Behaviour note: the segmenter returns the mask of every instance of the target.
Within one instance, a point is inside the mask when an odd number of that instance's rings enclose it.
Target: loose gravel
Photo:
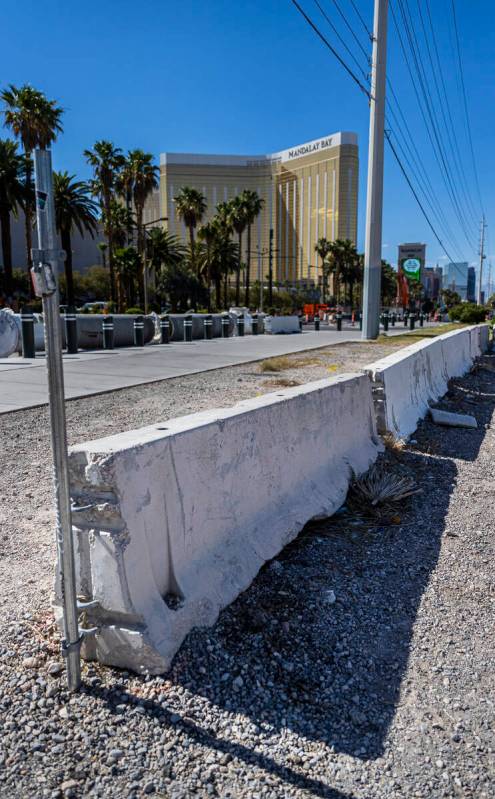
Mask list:
[[[67,694],[49,604],[53,559],[47,411],[36,409],[0,416],[3,465],[0,488],[4,503],[1,510],[0,797],[225,797],[327,797],[331,799],[372,799],[386,797],[492,797],[495,792],[493,725],[494,670],[492,565],[495,512],[492,471],[495,452],[495,358],[486,357],[485,367],[454,383],[439,407],[475,415],[480,426],[475,430],[444,429],[425,419],[407,447],[387,450],[382,459],[388,469],[413,476],[423,493],[395,512],[367,516],[345,508],[330,520],[313,523],[275,560],[265,566],[250,588],[222,613],[215,627],[191,633],[166,676],[145,678],[92,664],[84,664],[84,690],[78,695]],[[303,365],[268,378],[254,366],[238,367],[67,403],[70,442],[100,436],[213,406],[229,404],[270,388],[267,379],[313,380],[330,371],[348,371],[387,353],[364,343],[329,349],[319,364]]]

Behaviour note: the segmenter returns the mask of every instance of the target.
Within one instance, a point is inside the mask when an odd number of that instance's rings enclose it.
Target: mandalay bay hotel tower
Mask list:
[[[197,188],[206,198],[208,209],[203,222],[213,216],[218,202],[227,201],[246,189],[255,190],[264,201],[264,207],[252,228],[251,261],[251,279],[266,281],[269,269],[269,242],[272,229],[273,277],[275,282],[317,286],[321,278],[319,260],[315,252],[315,244],[321,236],[331,241],[338,238],[349,238],[356,244],[357,228],[358,159],[357,135],[350,132],[340,132],[272,154],[255,156],[164,153],[160,155],[160,187],[147,205],[144,221],[167,217],[165,224],[169,232],[187,241],[186,229],[177,215],[173,199],[183,186]]]

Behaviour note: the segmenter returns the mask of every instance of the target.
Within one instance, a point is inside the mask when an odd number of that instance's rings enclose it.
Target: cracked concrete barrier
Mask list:
[[[415,430],[420,419],[426,416],[431,402],[435,402],[447,392],[449,379],[464,375],[471,367],[475,359],[488,348],[488,325],[476,325],[449,332],[431,339],[425,339],[388,356],[363,369],[371,378],[379,433],[390,433],[397,439],[407,439]]]
[[[229,408],[206,411],[70,448],[71,493],[79,596],[87,600],[98,600],[98,607],[87,610],[86,626],[97,626],[97,633],[84,639],[83,657],[139,672],[163,673],[192,627],[213,625],[220,611],[249,586],[263,564],[293,540],[310,519],[332,515],[344,502],[352,473],[364,473],[382,448],[376,430],[370,381],[365,374],[339,376],[247,400]]]

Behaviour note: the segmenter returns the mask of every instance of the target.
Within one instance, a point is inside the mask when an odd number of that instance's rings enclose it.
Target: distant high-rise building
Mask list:
[[[468,269],[467,297],[468,302],[476,302],[476,272],[475,267],[471,266]]]
[[[430,268],[424,268],[422,272],[422,284],[424,288],[424,292],[425,298],[435,301],[439,298],[442,285],[442,275],[438,273],[438,266],[436,269]]]
[[[460,296],[462,300],[467,300],[468,296],[468,274],[469,266],[468,262],[451,262],[446,265],[443,275],[443,288],[456,292]]]

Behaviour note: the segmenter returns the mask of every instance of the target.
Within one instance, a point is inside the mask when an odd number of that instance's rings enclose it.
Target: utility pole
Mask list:
[[[58,247],[56,231],[52,174],[51,151],[36,148],[34,152],[35,184],[38,249],[32,249],[33,266],[31,273],[36,295],[42,298],[46,357],[48,375],[49,405],[55,498],[55,517],[59,580],[63,604],[63,635],[62,650],[67,662],[67,677],[70,690],[75,691],[81,686],[80,653],[81,635],[79,627],[69,485],[62,351],[62,341],[57,274],[63,261],[64,254]]]
[[[273,304],[273,242],[274,232],[271,226],[269,233],[269,306],[271,307]]]
[[[479,276],[477,291],[477,304],[482,306],[482,289],[483,267],[483,262],[485,258],[484,249],[484,244],[485,230],[486,226],[484,213],[483,214],[480,231],[480,249],[479,253],[480,257]]]
[[[375,0],[371,84],[368,171],[366,221],[363,297],[363,322],[362,339],[377,339],[379,332],[379,325],[381,282],[382,220],[383,202],[384,138],[386,67],[387,28],[388,0]]]

